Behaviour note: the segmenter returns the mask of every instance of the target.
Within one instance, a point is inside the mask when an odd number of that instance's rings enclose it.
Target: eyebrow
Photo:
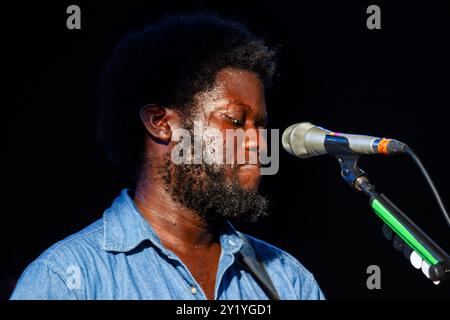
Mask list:
[[[254,108],[252,106],[245,103],[238,99],[230,99],[229,102],[229,104],[234,104],[246,107],[248,109],[251,111],[253,111]]]

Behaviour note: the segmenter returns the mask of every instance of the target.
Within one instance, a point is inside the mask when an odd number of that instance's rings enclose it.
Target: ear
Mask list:
[[[171,124],[171,119],[173,116],[173,111],[156,104],[149,104],[140,109],[140,116],[143,123],[147,131],[151,136],[157,140],[166,144],[170,143],[172,132]]]

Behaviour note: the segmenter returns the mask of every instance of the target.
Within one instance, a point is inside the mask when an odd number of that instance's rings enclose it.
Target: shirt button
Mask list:
[[[198,290],[194,287],[192,287],[191,290],[192,294],[194,294],[195,295],[197,291]]]

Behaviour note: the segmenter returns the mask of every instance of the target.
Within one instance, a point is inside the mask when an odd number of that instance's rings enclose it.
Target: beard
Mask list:
[[[168,154],[165,160],[160,168],[159,172],[162,176],[165,185],[165,189],[174,201],[195,212],[199,218],[209,224],[218,224],[227,220],[238,223],[245,222],[255,222],[268,215],[269,200],[261,195],[256,191],[243,188],[239,183],[234,173],[232,177],[226,175],[226,165],[208,164],[182,164],[177,165],[172,162]]]

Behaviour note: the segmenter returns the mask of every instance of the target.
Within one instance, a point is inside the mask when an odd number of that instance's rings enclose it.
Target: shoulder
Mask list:
[[[54,264],[60,258],[68,258],[73,255],[73,256],[87,253],[90,250],[97,250],[102,248],[104,224],[103,223],[103,219],[100,219],[78,232],[71,235],[49,247],[49,248],[37,258]]]
[[[295,294],[295,299],[312,299],[316,300],[325,298],[314,276],[300,261],[290,254],[283,250],[262,240],[253,237],[248,235],[245,235],[254,249],[258,256],[262,261],[268,273],[275,285],[278,283],[283,289],[289,291],[293,290]]]
[[[95,267],[95,261],[102,255],[103,229],[103,220],[99,219],[84,229],[56,243],[49,248],[44,252],[28,266],[22,274],[10,299],[82,299],[85,293],[83,289],[82,279],[87,279],[84,275],[92,272],[90,269]]]

